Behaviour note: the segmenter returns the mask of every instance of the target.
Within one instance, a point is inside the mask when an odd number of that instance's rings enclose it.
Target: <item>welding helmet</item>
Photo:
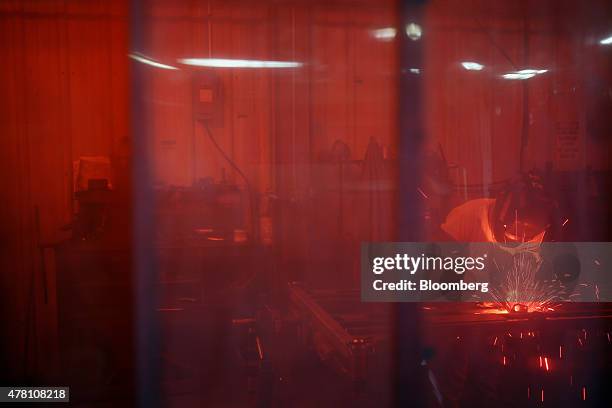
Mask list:
[[[530,173],[521,176],[499,192],[496,198],[491,217],[491,225],[496,241],[509,243],[538,242],[554,240],[554,234],[557,229],[555,224],[556,216],[556,203],[544,190],[541,177],[534,173]]]

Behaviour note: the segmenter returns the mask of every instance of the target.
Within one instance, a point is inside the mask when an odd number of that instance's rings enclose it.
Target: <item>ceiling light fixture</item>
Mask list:
[[[479,71],[483,69],[484,67],[485,66],[481,64],[476,62],[465,61],[467,62],[461,62],[461,66],[462,65],[464,69],[469,70]]]
[[[415,23],[410,23],[406,26],[405,30],[406,34],[411,40],[416,41],[420,39],[422,35],[422,31],[421,26]]]
[[[602,39],[599,43],[603,45],[608,45],[612,44],[612,36],[609,36],[609,37]]]
[[[301,67],[303,64],[299,62],[289,61],[276,61],[256,60],[234,59],[208,58],[184,58],[177,61],[186,65],[203,67],[224,68],[294,68]]]
[[[129,58],[144,64],[158,68],[170,70],[178,70],[178,68],[173,66],[161,63],[154,60],[141,54],[137,53],[131,53],[133,54],[128,54]]]
[[[514,72],[510,72],[502,75],[503,79],[518,80],[525,80],[544,73],[549,71],[546,69],[524,69]]]
[[[372,31],[372,35],[375,39],[383,41],[390,41],[394,39],[396,35],[396,29],[392,27],[384,27],[386,28],[381,28],[373,30]]]

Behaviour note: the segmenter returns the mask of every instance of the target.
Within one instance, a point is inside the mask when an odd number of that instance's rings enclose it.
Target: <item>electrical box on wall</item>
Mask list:
[[[223,127],[224,123],[224,117],[223,90],[221,78],[214,70],[201,70],[193,72],[193,110],[194,120],[199,121],[205,121],[211,127]]]

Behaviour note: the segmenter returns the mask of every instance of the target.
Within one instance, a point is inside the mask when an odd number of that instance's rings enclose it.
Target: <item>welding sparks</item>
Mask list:
[[[501,307],[498,307],[494,308],[490,308],[481,310],[483,311],[476,312],[474,313],[475,315],[498,314],[508,314],[509,310],[506,309]]]
[[[258,353],[260,360],[263,360],[264,357],[263,350],[259,337],[256,337],[256,344]]]
[[[536,280],[536,275],[541,265],[541,260],[534,260],[532,256],[522,253],[514,257],[513,266],[505,272],[506,279],[502,284],[499,290],[492,290],[493,298],[501,309],[516,313],[542,312],[551,311],[557,306],[559,298],[563,293],[563,287],[555,281],[551,282],[547,282]]]

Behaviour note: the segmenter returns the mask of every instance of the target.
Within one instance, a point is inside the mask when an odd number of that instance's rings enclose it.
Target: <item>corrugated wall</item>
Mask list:
[[[46,305],[40,303],[42,289],[39,245],[54,242],[62,237],[60,228],[71,220],[72,160],[82,155],[110,155],[117,140],[128,135],[127,14],[126,4],[122,1],[4,1],[0,2],[0,56],[2,76],[0,83],[0,131],[2,142],[0,153],[0,172],[2,261],[0,283],[3,328],[2,340],[9,344],[1,350],[11,350],[6,366],[11,373],[31,372],[41,367],[53,368],[32,353],[26,360],[24,356],[26,341],[31,343],[30,350],[49,348],[54,319],[54,298]],[[52,274],[48,284],[53,285]]]

